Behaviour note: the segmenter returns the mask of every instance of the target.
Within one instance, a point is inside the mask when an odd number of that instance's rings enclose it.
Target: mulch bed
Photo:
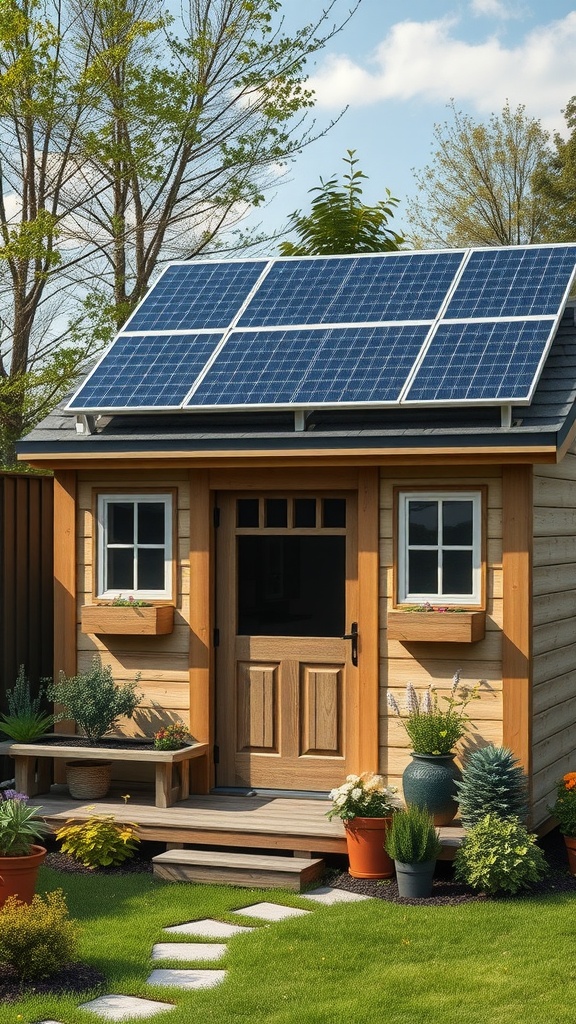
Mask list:
[[[426,899],[412,900],[399,897],[395,880],[370,880],[353,878],[339,867],[328,867],[324,881],[333,887],[403,905],[434,906],[454,906],[471,902],[483,902],[495,899],[510,899],[515,897],[490,897],[475,892],[468,886],[454,880],[452,866],[449,862],[439,862],[434,880],[432,897]],[[14,974],[4,968],[0,972],[0,1004],[15,1001],[28,994],[82,994],[105,991],[106,978],[96,970],[82,963],[68,965],[50,978],[23,985]],[[540,841],[550,868],[549,874],[528,892],[521,893],[517,898],[522,899],[565,893],[576,893],[576,878],[568,872],[566,854],[562,836],[555,829]],[[123,875],[138,872],[152,872],[151,857],[164,849],[162,844],[144,843],[134,858],[115,868],[88,869],[68,855],[60,853],[55,841],[48,841],[49,850],[45,865],[61,873]]]

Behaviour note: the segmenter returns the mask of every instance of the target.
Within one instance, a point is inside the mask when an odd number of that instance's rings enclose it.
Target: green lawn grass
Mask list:
[[[43,868],[38,891],[61,887],[65,890],[71,915],[82,924],[82,957],[107,975],[107,991],[157,998],[175,1004],[175,1010],[151,1019],[176,1024],[394,1024],[573,1024],[576,1018],[575,897],[565,895],[433,907],[401,906],[378,900],[327,907],[316,906],[292,893],[158,882],[149,875],[102,876],[64,875]],[[146,986],[153,942],[168,940],[163,927],[204,916],[255,925],[255,931],[229,940],[226,958],[210,966],[229,970],[226,981],[216,989],[194,992]],[[43,996],[0,1007],[0,1024],[27,1024],[42,1020],[84,1024],[101,1019],[78,1009],[79,997],[56,998]],[[309,916],[268,925],[230,917],[231,911],[265,899],[313,910]],[[162,966],[189,966],[166,962]]]

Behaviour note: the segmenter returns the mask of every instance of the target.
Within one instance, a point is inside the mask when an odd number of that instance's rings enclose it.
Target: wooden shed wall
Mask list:
[[[95,654],[100,656],[104,664],[110,665],[116,682],[131,680],[140,672],[138,688],[145,696],[133,719],[122,722],[121,731],[124,735],[151,735],[163,724],[179,719],[189,723],[190,696],[189,673],[190,567],[190,495],[188,474],[183,471],[156,472],[144,482],[140,471],[124,471],[120,473],[79,473],[77,506],[78,566],[77,591],[77,633],[78,671],[87,671]],[[176,596],[174,627],[172,634],[156,636],[121,636],[84,634],[80,628],[81,606],[93,602],[95,516],[94,503],[96,491],[120,491],[124,489],[147,489],[175,488],[177,493]],[[128,778],[128,769],[122,764],[123,777]],[[135,766],[136,777],[140,775],[142,766]]]
[[[388,711],[386,699],[387,690],[391,689],[399,703],[403,707],[406,683],[410,680],[421,692],[430,683],[436,685],[440,697],[448,692],[455,670],[462,669],[462,683],[473,685],[481,681],[480,698],[469,705],[473,725],[461,747],[461,754],[469,747],[502,742],[502,487],[500,467],[485,467],[481,470],[460,466],[451,471],[447,469],[430,476],[418,475],[412,469],[382,470],[380,486],[380,708],[379,736],[380,740],[380,770],[393,784],[400,785],[402,772],[409,760],[409,741],[398,717]],[[484,640],[472,644],[408,643],[387,640],[386,615],[393,606],[393,551],[394,487],[413,486],[437,490],[456,484],[464,489],[483,485],[487,487],[487,541],[486,545],[487,575],[486,583],[487,601],[486,635]]]
[[[576,770],[576,453],[573,448],[557,466],[535,466],[534,475],[533,633],[534,637],[533,688],[533,783],[534,827],[548,817],[547,807],[553,800],[556,781],[568,770]]]

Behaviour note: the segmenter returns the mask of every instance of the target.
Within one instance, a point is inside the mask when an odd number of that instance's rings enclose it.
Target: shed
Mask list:
[[[209,744],[210,759],[193,780],[196,793],[324,794],[351,772],[377,769],[398,785],[409,756],[406,734],[387,710],[386,690],[402,698],[406,682],[446,692],[456,668],[466,684],[482,681],[468,744],[501,743],[514,749],[529,776],[532,825],[544,828],[556,779],[573,768],[576,715],[576,324],[570,293],[576,267],[576,245],[543,246],[264,260],[254,259],[170,264],[71,400],[49,416],[19,444],[19,457],[55,473],[55,672],[85,670],[97,652],[121,681],[139,672],[145,703],[125,732],[151,732],[159,723],[183,718],[196,739]],[[168,611],[136,634],[117,633],[109,615],[114,597],[131,594]],[[419,613],[409,609],[426,604],[456,611]]]

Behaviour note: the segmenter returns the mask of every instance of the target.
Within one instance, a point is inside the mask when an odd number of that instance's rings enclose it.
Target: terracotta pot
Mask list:
[[[387,830],[391,822],[391,818],[372,818],[356,817],[344,823],[346,832],[350,875],[356,878],[391,878],[395,872],[393,862],[385,850],[384,846]]]
[[[455,754],[440,755],[411,753],[412,760],[405,769],[402,778],[405,803],[415,804],[422,808],[426,808],[433,817],[435,826],[448,825],[454,818],[458,808],[455,781],[461,779],[461,773],[454,761]]]
[[[565,836],[564,839],[568,858],[569,870],[572,875],[576,875],[576,837]]]
[[[33,845],[30,854],[18,856],[0,856],[0,907],[2,907],[8,897],[15,896],[23,903],[30,904],[34,895],[38,870],[45,858],[47,852],[44,847]]]

